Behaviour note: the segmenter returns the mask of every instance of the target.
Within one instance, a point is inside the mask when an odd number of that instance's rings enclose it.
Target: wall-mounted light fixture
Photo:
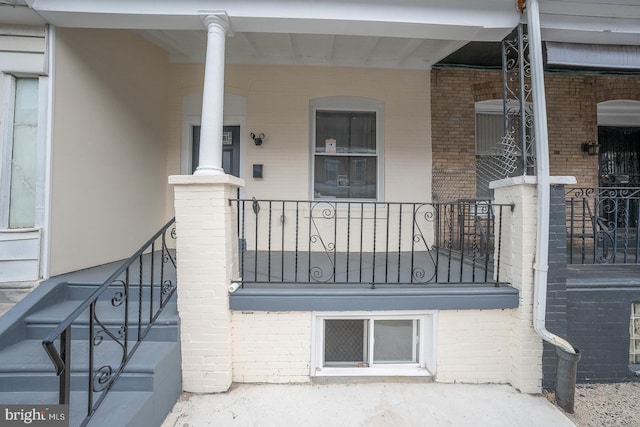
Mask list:
[[[260,133],[257,137],[255,133],[250,133],[250,136],[253,140],[256,146],[258,146],[262,145],[263,141],[264,137],[265,139],[265,135],[264,133]]]
[[[598,155],[600,146],[595,140],[591,140],[581,145],[581,151],[587,153],[589,154],[587,155]]]

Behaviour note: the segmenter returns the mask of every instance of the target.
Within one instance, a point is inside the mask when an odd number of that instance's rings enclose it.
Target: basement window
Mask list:
[[[314,314],[314,359],[312,375],[323,376],[384,376],[389,375],[428,376],[434,373],[433,313],[375,314],[344,313],[334,314],[320,314]]]

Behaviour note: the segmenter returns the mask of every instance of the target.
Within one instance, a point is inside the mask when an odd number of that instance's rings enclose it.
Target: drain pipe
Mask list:
[[[574,347],[566,340],[548,331],[545,326],[548,261],[548,244],[550,201],[550,189],[548,139],[545,93],[542,58],[538,0],[527,0],[526,5],[532,86],[534,119],[534,129],[536,140],[536,158],[538,215],[534,285],[534,329],[544,340],[571,353],[575,353]]]
[[[545,325],[547,290],[550,200],[550,188],[548,138],[545,89],[544,82],[539,12],[539,0],[526,0],[525,7],[527,15],[532,89],[533,96],[534,126],[536,145],[537,196],[538,202],[536,253],[534,268],[534,300],[533,323],[534,329],[541,338],[555,346],[558,359],[556,382],[556,401],[566,412],[573,413],[577,361],[580,357],[579,351],[572,346],[568,341],[548,331]]]

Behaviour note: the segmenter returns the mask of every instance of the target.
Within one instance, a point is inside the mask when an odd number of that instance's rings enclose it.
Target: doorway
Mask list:
[[[639,220],[639,200],[636,192],[640,184],[640,127],[599,126],[598,130],[599,158],[599,185],[602,189],[600,200],[600,215],[611,225],[628,230],[637,228]],[[606,188],[611,190],[602,191]]]
[[[598,131],[598,142],[600,146],[599,155],[599,183],[601,187],[616,186],[636,186],[640,185],[640,127],[599,126]]]
[[[222,165],[225,173],[238,177],[240,176],[240,126],[224,126],[222,140],[223,144],[222,161]],[[192,127],[191,164],[191,173],[193,174],[197,168],[199,161],[200,134],[201,128],[198,124]]]

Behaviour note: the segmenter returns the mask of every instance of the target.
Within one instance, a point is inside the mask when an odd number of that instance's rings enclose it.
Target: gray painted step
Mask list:
[[[33,404],[42,403],[57,404],[59,379],[55,374],[53,365],[42,347],[41,340],[94,292],[117,265],[109,265],[70,274],[44,282],[11,311],[0,320],[0,402]],[[180,396],[181,389],[181,365],[178,316],[174,295],[135,353],[94,416],[88,426],[159,426]],[[73,323],[72,332],[71,427],[77,427],[86,414],[87,403],[89,343],[88,339],[89,319],[88,310]],[[143,281],[142,293],[135,285],[129,288],[128,349],[136,344],[138,336],[138,299],[142,295],[143,327],[149,323],[149,298],[152,290]],[[116,284],[101,296],[96,306],[99,320],[112,334],[117,335],[124,321],[124,305],[114,307],[110,301],[124,287]],[[94,346],[94,367],[111,366],[115,369],[119,366],[123,355],[122,347],[106,336],[99,345]],[[159,305],[160,291],[157,286],[153,291],[154,311]],[[175,271],[172,277],[165,277],[175,283]],[[101,394],[95,393],[94,399]]]
[[[153,416],[153,395],[152,391],[144,392],[116,392],[112,391],[95,414],[88,425],[94,427],[139,426],[152,425],[144,422],[147,417]],[[0,401],[6,404],[21,404],[27,402],[34,405],[45,404],[57,404],[58,394],[53,392],[34,393],[28,392],[0,392]],[[79,426],[86,415],[87,409],[87,400],[86,393],[77,391],[71,393],[71,401],[79,403],[70,407],[70,426]],[[162,421],[154,425],[159,426]]]
[[[138,349],[125,370],[93,417],[89,425],[110,427],[117,426],[156,426],[160,425],[180,395],[181,389],[180,354],[178,343],[164,343],[144,342]],[[0,402],[7,404],[56,404],[58,399],[57,389],[58,381],[51,367],[50,372],[11,373],[7,372],[0,373]],[[87,379],[80,374],[74,374],[72,380],[71,407],[71,426],[77,426],[86,415],[87,401],[86,385]],[[36,356],[23,364],[22,368],[41,368],[45,360]],[[14,348],[17,353],[27,349]],[[100,397],[98,392],[93,399]]]
[[[39,340],[24,340],[0,352],[0,392],[15,391],[52,391],[57,390],[59,380],[55,373],[53,365],[44,351]],[[133,357],[129,362],[125,371],[115,384],[115,389],[130,390],[148,390],[152,388],[155,374],[163,371],[180,369],[180,351],[178,343],[145,341],[139,347]],[[86,373],[88,369],[88,341],[73,341],[71,357],[72,371],[72,390],[86,389]],[[115,369],[120,363],[122,356],[122,349],[116,344],[105,341],[98,346],[94,346],[94,367],[111,366]]]
[[[44,339],[52,329],[65,319],[82,302],[66,300],[54,303],[47,307],[25,317],[26,339]],[[175,299],[166,306],[147,336],[146,340],[163,341],[177,341],[178,333],[178,315]],[[125,306],[113,307],[109,301],[99,301],[96,305],[96,312],[100,321],[108,328],[115,333],[123,325]],[[72,338],[88,339],[89,311],[87,310],[76,319],[72,328]],[[136,339],[138,332],[138,304],[129,304],[128,319],[130,337]],[[149,304],[144,302],[142,312],[142,326],[143,330],[149,323]],[[154,305],[153,310],[158,308]]]

